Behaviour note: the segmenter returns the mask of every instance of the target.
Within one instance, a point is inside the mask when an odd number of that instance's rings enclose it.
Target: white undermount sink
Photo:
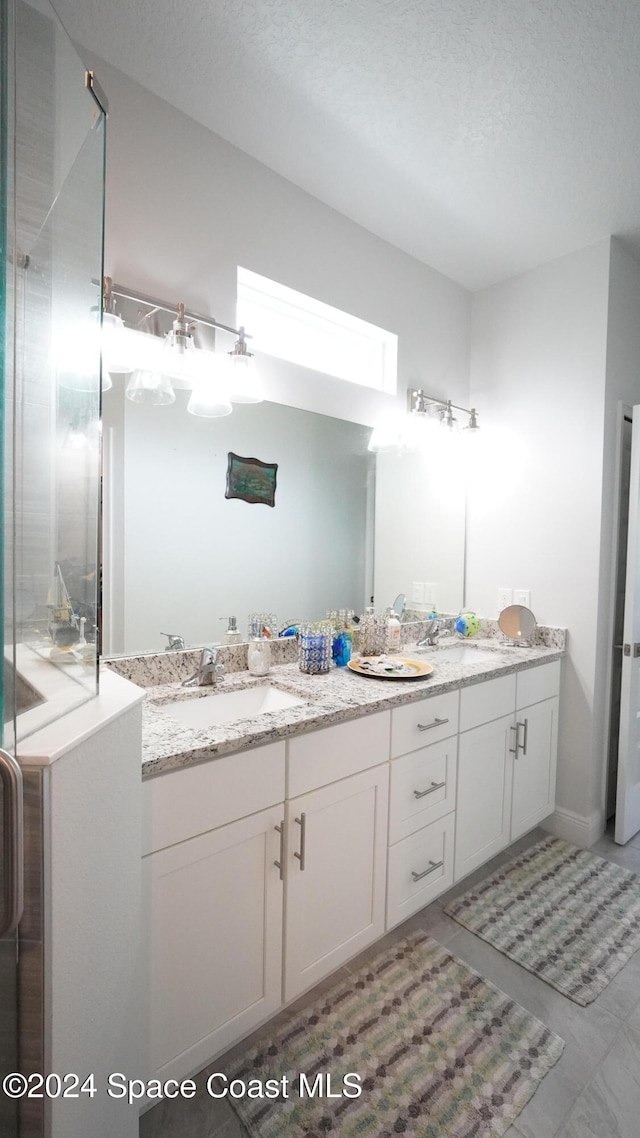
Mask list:
[[[459,644],[444,648],[435,648],[430,655],[430,661],[434,663],[438,661],[443,661],[449,663],[458,663],[465,664],[492,661],[496,662],[496,657],[494,653],[490,651],[478,648],[472,645],[464,644]]]
[[[242,719],[249,718],[269,712],[284,710],[308,702],[304,698],[271,685],[263,684],[248,688],[226,691],[213,691],[205,696],[182,699],[163,704],[161,709],[185,725],[195,729],[226,725]]]

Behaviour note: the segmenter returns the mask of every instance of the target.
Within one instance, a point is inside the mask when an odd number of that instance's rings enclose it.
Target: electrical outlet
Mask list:
[[[412,591],[411,598],[413,603],[420,604],[424,604],[424,583],[416,581],[412,583]]]
[[[436,601],[436,586],[435,582],[424,582],[424,604],[430,608],[434,608]]]
[[[513,588],[499,587],[497,596],[498,612],[502,612],[503,609],[509,606],[513,603]]]
[[[515,604],[521,605],[526,607],[530,607],[531,594],[529,589],[513,589],[513,600]]]

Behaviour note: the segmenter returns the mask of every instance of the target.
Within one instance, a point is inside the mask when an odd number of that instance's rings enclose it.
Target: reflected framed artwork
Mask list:
[[[228,461],[225,496],[228,499],[235,498],[243,500],[251,504],[263,504],[274,507],[275,503],[276,480],[278,463],[266,463],[254,457],[243,457],[228,451]]]

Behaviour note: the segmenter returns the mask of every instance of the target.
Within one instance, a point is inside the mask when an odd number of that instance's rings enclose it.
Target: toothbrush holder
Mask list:
[[[329,672],[332,659],[332,626],[326,622],[317,622],[319,623],[302,626],[299,631],[299,666],[301,671],[308,674],[323,674]]]

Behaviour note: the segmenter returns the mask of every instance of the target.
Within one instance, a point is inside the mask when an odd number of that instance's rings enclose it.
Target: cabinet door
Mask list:
[[[279,858],[280,838],[274,827],[283,822],[283,806],[277,806],[165,849],[142,859],[150,911],[150,1027],[152,1071],[159,1077],[184,1077],[254,1028],[278,1008],[281,1002],[282,884],[274,861]]]
[[[310,987],[384,933],[385,876],[388,787],[388,763],[296,798],[287,804],[287,847],[284,999],[288,1001]]]
[[[515,745],[514,718],[511,714],[461,734],[459,739],[456,826],[455,880],[460,879],[488,860],[509,844],[513,764],[513,756],[509,749]]]
[[[553,811],[555,804],[556,762],[557,754],[557,724],[558,698],[552,698],[519,711],[516,716],[518,731],[518,750],[514,760],[511,838],[513,841],[532,828]]]

